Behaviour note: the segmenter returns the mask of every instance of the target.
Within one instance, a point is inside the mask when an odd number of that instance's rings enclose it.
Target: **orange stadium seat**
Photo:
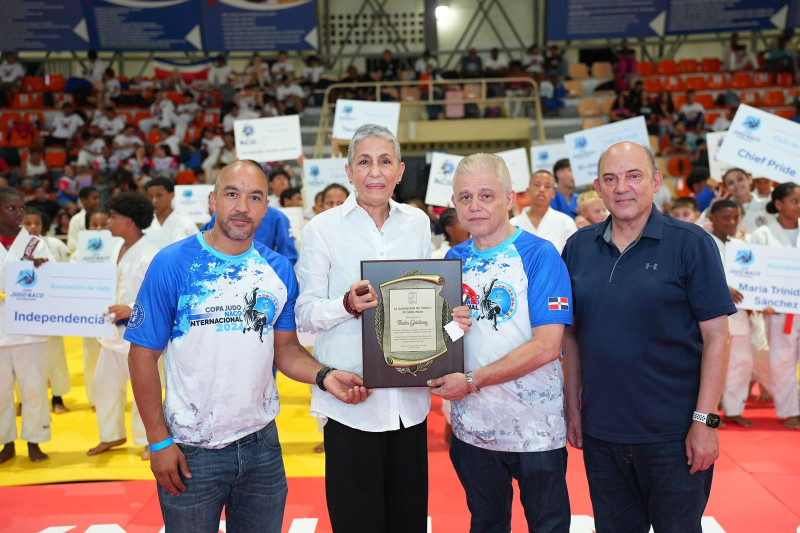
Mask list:
[[[173,103],[177,105],[182,103],[183,101],[183,97],[182,93],[173,91],[171,91],[166,93],[166,98],[173,102]]]
[[[402,87],[400,90],[400,97],[401,101],[419,101],[421,98],[421,92],[419,87]]]
[[[72,94],[60,93],[53,93],[53,106],[60,109],[63,104],[68,102],[74,105],[74,99]]]
[[[11,108],[24,109],[33,107],[33,100],[32,93],[18,93],[14,95],[14,96]]]
[[[582,129],[588,129],[604,125],[603,119],[599,117],[588,117],[583,119]]]
[[[598,62],[600,61],[592,63],[592,77],[599,78],[613,78],[614,74],[612,66],[610,62]]]
[[[756,92],[742,92],[740,95],[740,102],[752,106],[757,107],[761,105],[761,100],[760,93]]]
[[[614,97],[606,97],[601,99],[600,108],[601,106],[601,115],[607,115],[611,113],[611,109],[613,105],[616,98]]]
[[[586,63],[571,63],[569,66],[569,74],[571,78],[576,79],[585,79],[589,78],[588,69]]]
[[[23,85],[23,91],[28,93],[35,92],[40,92],[44,90],[44,79],[41,77],[35,77],[29,76],[24,78]]]
[[[159,130],[156,128],[154,128],[149,131],[147,139],[148,144],[155,146],[157,143],[158,145],[159,137]]]
[[[683,94],[676,94],[678,95],[673,95],[673,103],[676,110],[678,110],[682,105],[686,103],[687,99],[685,95]]]
[[[590,98],[583,98],[579,101],[578,108],[578,113],[580,117],[591,117],[600,115],[600,107],[599,103],[597,99],[589,97]]]
[[[659,139],[658,136],[654,135],[648,135],[650,146],[654,153],[659,153],[660,151]]]
[[[34,122],[38,121],[40,127],[44,127],[45,123],[44,117],[43,113],[39,112],[26,112],[24,115],[24,122]]]
[[[38,136],[38,132],[32,132],[20,130],[15,128],[12,131],[7,143],[8,146],[18,148],[28,148],[33,147]]]
[[[678,66],[681,73],[694,73],[698,72],[698,65],[696,60],[692,59],[681,59]]]
[[[707,85],[708,89],[721,90],[728,89],[729,85],[726,75],[720,73],[709,75],[707,81]]]
[[[654,63],[649,61],[642,61],[638,63],[638,73],[643,76],[648,76],[655,75],[656,71]]]
[[[766,91],[763,95],[763,105],[770,107],[776,107],[784,105],[785,97],[783,90],[774,90],[772,91]]]
[[[691,191],[688,187],[684,178],[677,178],[675,186],[675,195],[678,197],[687,197],[692,195]]]
[[[674,60],[668,59],[660,60],[657,65],[657,70],[658,74],[665,75],[674,75],[678,74],[677,66]]]
[[[664,89],[671,92],[677,92],[685,90],[685,85],[681,77],[677,76],[668,76],[664,81]]]
[[[777,78],[777,85],[784,87],[790,87],[794,85],[792,74],[788,72],[779,72]]]
[[[140,111],[136,112],[133,119],[133,123],[138,127],[139,122],[144,119],[149,118],[152,116],[150,112]]]
[[[4,112],[0,117],[0,130],[4,130],[17,120],[19,122],[23,121],[23,117],[21,113],[15,112]]]
[[[701,91],[706,89],[707,85],[705,76],[688,76],[685,83],[687,89],[692,89],[697,91]]]
[[[44,79],[44,85],[46,90],[54,92],[59,92],[64,90],[66,84],[64,76],[61,74],[47,74]]]
[[[131,113],[126,111],[117,111],[116,116],[121,117],[126,125],[134,123],[133,122],[133,118]]]
[[[789,120],[793,118],[795,113],[795,110],[791,109],[782,109],[775,111],[775,113],[774,114],[782,118],[789,119]]]
[[[45,162],[48,167],[62,167],[66,165],[67,159],[67,155],[66,151],[62,150],[54,150],[52,151],[47,151],[45,154]]]
[[[569,97],[580,97],[584,96],[584,90],[583,83],[579,80],[568,80],[563,82],[564,87],[567,92]]]
[[[770,87],[774,85],[772,80],[773,76],[771,72],[755,72],[753,78],[753,83],[755,87]]]
[[[706,93],[704,94],[695,94],[695,102],[700,103],[706,109],[711,109],[715,107],[714,99],[711,94]]]
[[[718,58],[703,58],[701,61],[701,70],[704,72],[715,73],[721,71],[721,60]]]
[[[732,74],[731,79],[731,87],[738,89],[747,89],[753,87],[753,82],[751,74],[745,72],[741,72]]]
[[[721,113],[713,112],[715,113],[705,113],[704,116],[704,120],[706,124],[710,126],[714,124],[716,121],[721,115]]]
[[[178,171],[176,177],[176,185],[190,185],[195,183],[197,179],[194,170],[184,170],[182,171]]]
[[[667,170],[668,174],[675,177],[681,176],[687,176],[691,170],[691,162],[688,157],[678,156],[671,156],[668,161]]]
[[[644,86],[650,93],[655,94],[662,92],[663,86],[660,78],[654,77],[648,78],[643,78]]]
[[[464,98],[468,100],[474,100],[481,99],[482,95],[481,94],[481,84],[464,84]]]
[[[215,112],[204,112],[199,118],[199,125],[203,127],[211,127],[216,126],[219,122],[219,114]]]

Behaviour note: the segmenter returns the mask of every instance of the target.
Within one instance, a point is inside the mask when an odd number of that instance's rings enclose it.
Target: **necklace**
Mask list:
[[[213,230],[209,230],[208,233],[211,241],[211,245],[214,250],[219,251],[216,247],[215,242],[213,236]]]

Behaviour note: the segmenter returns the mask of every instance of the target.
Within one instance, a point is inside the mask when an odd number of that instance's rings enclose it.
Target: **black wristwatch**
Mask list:
[[[324,367],[320,369],[316,376],[316,383],[321,391],[327,391],[323,383],[325,378],[329,372],[336,369],[328,366],[324,366]]]
[[[703,423],[707,426],[715,429],[719,427],[721,419],[719,415],[714,413],[703,414],[695,411],[693,414],[693,420],[698,421]]]

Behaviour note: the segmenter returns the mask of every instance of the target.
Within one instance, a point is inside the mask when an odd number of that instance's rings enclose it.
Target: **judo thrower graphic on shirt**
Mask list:
[[[484,287],[483,294],[479,305],[480,313],[477,320],[484,319],[488,319],[491,323],[493,329],[497,332],[497,318],[501,311],[501,306],[496,302],[491,299],[492,290],[498,279],[494,279],[489,285]]]
[[[263,333],[268,324],[270,324],[275,315],[277,304],[275,297],[270,293],[262,291],[260,293],[258,288],[254,288],[250,295],[245,294],[244,297],[245,308],[243,312],[243,334],[251,330],[258,333],[260,342],[263,342]]]
[[[495,278],[488,285],[484,285],[480,294],[466,284],[462,284],[462,296],[464,305],[468,306],[471,311],[471,315],[474,321],[488,320],[493,330],[498,332],[498,325],[512,318],[516,312],[517,302],[516,293],[510,284]]]

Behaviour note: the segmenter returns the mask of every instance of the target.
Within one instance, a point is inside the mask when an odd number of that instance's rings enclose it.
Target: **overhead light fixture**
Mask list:
[[[444,21],[449,19],[450,13],[449,4],[448,0],[438,0],[437,5],[435,9],[435,16],[438,21]]]

